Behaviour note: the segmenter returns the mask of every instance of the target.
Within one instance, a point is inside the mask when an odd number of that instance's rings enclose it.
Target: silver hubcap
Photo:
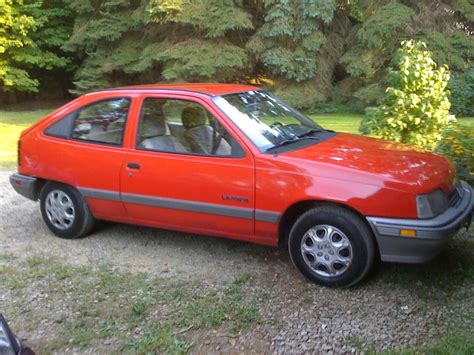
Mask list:
[[[328,277],[333,277],[344,273],[351,264],[353,255],[350,241],[344,233],[335,227],[330,225],[317,225],[306,232],[303,237],[301,243],[301,253],[306,264],[317,274]]]
[[[70,197],[64,192],[60,190],[53,190],[47,195],[46,200],[45,208],[49,221],[57,228],[63,230],[69,228],[73,224],[75,217],[75,211],[73,203]]]

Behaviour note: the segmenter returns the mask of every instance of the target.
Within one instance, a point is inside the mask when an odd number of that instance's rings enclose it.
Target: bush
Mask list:
[[[436,151],[441,154],[451,159],[456,167],[459,178],[465,180],[474,187],[474,138],[474,128],[456,123],[443,131],[441,140],[437,147]]]
[[[431,57],[431,52],[427,50],[424,42],[411,40],[402,42],[402,46],[398,51],[395,61],[396,67],[389,72],[389,85],[381,105],[375,108],[366,109],[366,117],[362,122],[360,131],[365,134],[376,134],[385,139],[411,144],[424,149],[434,150],[441,137],[441,131],[455,118],[449,114],[450,102],[448,98],[449,92],[447,88],[450,76],[448,68],[444,66],[438,67]]]
[[[448,87],[451,92],[450,102],[451,100],[451,111],[458,116],[474,116],[474,67],[468,71],[462,74],[454,75],[453,76],[450,81]]]

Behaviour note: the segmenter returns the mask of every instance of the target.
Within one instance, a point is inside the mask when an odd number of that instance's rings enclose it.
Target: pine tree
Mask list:
[[[379,0],[375,1],[363,0],[348,0],[352,5],[347,10],[352,16],[354,22],[352,39],[348,50],[341,59],[341,63],[348,75],[336,88],[337,96],[347,101],[358,101],[362,106],[379,104],[386,86],[387,73],[386,69],[396,54],[398,45],[401,41],[413,38],[426,42],[433,54],[433,59],[440,63],[446,64],[453,70],[457,72],[467,72],[472,66],[471,60],[474,49],[474,41],[472,37],[472,13],[474,13],[474,6],[469,4],[469,0],[443,1],[419,0],[398,1],[392,0]]]
[[[248,14],[231,0],[182,0],[156,0],[133,3],[127,0],[102,1],[99,5],[88,4],[71,1],[71,5],[79,14],[74,33],[67,47],[88,53],[76,76],[76,92],[80,93],[94,88],[136,82],[177,81],[234,81],[240,78],[247,63],[247,54],[242,46],[241,33],[252,29],[253,25]]]
[[[298,107],[307,108],[322,100],[322,94],[317,91],[315,83],[317,72],[317,54],[322,45],[326,43],[326,37],[322,29],[324,23],[328,23],[332,20],[336,6],[335,1],[311,0],[296,1],[284,0],[264,0],[266,13],[263,24],[246,46],[256,58],[267,70],[270,78],[276,82],[276,89],[278,94]]]

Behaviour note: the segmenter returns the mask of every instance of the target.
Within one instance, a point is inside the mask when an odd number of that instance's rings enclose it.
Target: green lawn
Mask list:
[[[339,132],[358,133],[360,122],[364,115],[358,114],[335,114],[315,114],[307,115],[311,118],[324,128],[333,130]]]
[[[16,167],[17,143],[20,133],[26,128],[50,112],[50,110],[20,111],[0,111],[0,167],[12,168]]]
[[[50,110],[20,111],[8,111],[0,110],[0,167],[13,168],[16,166],[17,142],[20,132],[50,112]],[[362,115],[354,114],[335,114],[314,114],[309,116],[316,121],[316,122],[326,128],[341,132],[357,133]],[[474,117],[458,119],[461,123],[474,128]]]

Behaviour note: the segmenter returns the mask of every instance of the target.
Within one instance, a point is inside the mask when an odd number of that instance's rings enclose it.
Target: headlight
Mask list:
[[[431,193],[423,195],[419,195],[416,197],[417,205],[417,210],[418,218],[432,218],[445,211],[449,206],[448,197],[440,190],[436,190]]]

